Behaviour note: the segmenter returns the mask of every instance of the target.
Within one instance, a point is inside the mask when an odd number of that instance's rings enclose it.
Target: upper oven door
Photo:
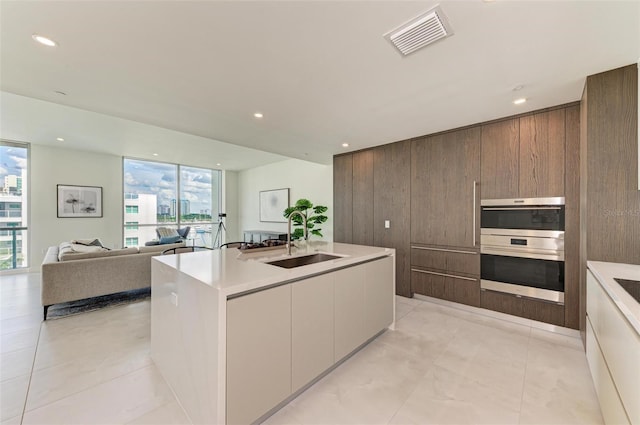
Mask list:
[[[485,200],[481,201],[482,210],[481,215],[481,229],[501,229],[520,230],[525,235],[527,231],[564,232],[565,227],[564,198],[530,198],[528,199],[513,199]]]

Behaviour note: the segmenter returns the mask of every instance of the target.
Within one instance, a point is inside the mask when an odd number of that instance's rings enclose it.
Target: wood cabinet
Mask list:
[[[416,293],[468,305],[480,307],[480,286],[478,278],[462,276],[414,268],[412,271],[412,284]]]
[[[487,309],[517,316],[560,326],[564,326],[565,321],[564,316],[564,306],[550,302],[528,298],[506,293],[483,289],[481,291],[480,306]]]
[[[412,141],[411,164],[411,242],[429,245],[475,248],[478,242],[478,219],[479,197],[477,183],[480,179],[480,152],[481,132],[479,127],[474,127]]]
[[[564,185],[565,157],[565,109],[563,108],[520,118],[519,183],[519,197],[525,198],[546,197],[559,197],[565,195]]]
[[[334,362],[334,315],[332,314],[334,306],[334,280],[332,274],[325,274],[298,282],[292,285],[292,369],[292,392],[295,392],[331,366]]]
[[[333,220],[334,224],[333,235],[335,242],[352,243],[353,231],[352,227],[353,207],[353,163],[351,154],[334,156],[333,167],[334,178],[333,181],[333,193],[334,203]]]
[[[367,245],[371,246],[374,244],[373,231],[373,210],[374,192],[373,169],[373,150],[368,150],[353,153],[353,209],[352,226],[353,230],[352,243],[362,245]]]
[[[373,233],[375,246],[394,248],[396,252],[396,294],[408,297],[412,296],[410,284],[410,257],[409,252],[410,242],[410,208],[411,202],[410,163],[411,145],[410,141],[403,141],[379,147],[373,149],[374,160]],[[389,221],[389,227],[385,226],[385,221]]]
[[[565,108],[523,116],[482,126],[482,145],[481,152],[482,160],[481,175],[482,199],[503,199],[565,196]]]
[[[291,391],[291,284],[278,287],[229,300],[227,304],[227,405],[226,417],[228,424],[244,424],[251,423],[289,396]]]
[[[483,199],[510,199],[517,198],[519,193],[519,126],[520,122],[518,118],[482,125],[481,159],[481,183]]]
[[[411,297],[409,252],[410,226],[409,214],[410,208],[410,141],[403,141],[368,150],[336,156],[334,158],[334,241],[338,242],[377,246],[392,248],[396,250],[396,294]],[[384,226],[388,219],[389,227]]]

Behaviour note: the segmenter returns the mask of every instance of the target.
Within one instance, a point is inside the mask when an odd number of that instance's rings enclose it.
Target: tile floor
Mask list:
[[[580,340],[423,301],[397,297],[397,330],[385,333],[266,421],[271,424],[598,424],[603,422]],[[148,301],[45,322],[41,321],[39,274],[2,275],[0,287],[0,424],[185,424],[189,422],[149,357],[150,305]]]

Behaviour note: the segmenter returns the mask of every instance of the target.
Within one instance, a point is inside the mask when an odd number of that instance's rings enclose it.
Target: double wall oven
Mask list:
[[[553,198],[495,199],[481,201],[481,289],[509,293],[518,296],[540,299],[564,305],[564,252],[565,200],[562,196]]]

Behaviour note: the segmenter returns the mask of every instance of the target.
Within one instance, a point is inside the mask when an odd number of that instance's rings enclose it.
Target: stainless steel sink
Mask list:
[[[317,253],[309,255],[294,257],[273,261],[266,263],[273,265],[289,269],[306,265],[322,262],[340,258],[343,257],[322,253]]]
[[[626,279],[614,278],[614,280],[618,282],[623,289],[631,295],[634,299],[640,303],[640,281],[630,280]]]

